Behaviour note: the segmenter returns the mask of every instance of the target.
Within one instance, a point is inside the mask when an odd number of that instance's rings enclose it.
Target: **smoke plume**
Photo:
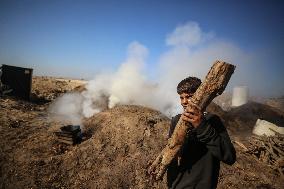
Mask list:
[[[194,76],[203,79],[215,60],[220,59],[228,62],[237,65],[236,71],[233,76],[229,84],[228,89],[235,85],[245,85],[249,86],[247,72],[248,66],[252,66],[248,62],[253,62],[252,56],[246,53],[233,43],[217,38],[213,32],[203,32],[197,22],[189,22],[178,26],[173,32],[168,34],[165,40],[168,50],[160,55],[159,61],[156,65],[154,70],[156,78],[150,80],[146,68],[149,51],[145,46],[136,41],[129,44],[126,59],[115,72],[103,73],[98,75],[86,85],[86,91],[79,94],[67,94],[56,101],[52,106],[52,112],[66,118],[76,121],[83,117],[88,117],[107,108],[111,108],[118,104],[130,104],[141,105],[153,108],[159,110],[170,117],[182,111],[176,91],[176,87],[179,81],[189,76]]]
[[[49,108],[49,113],[51,114],[51,118],[60,121],[65,121],[74,125],[81,125],[82,114],[83,108],[83,96],[79,93],[70,93],[62,96],[55,100],[55,101]]]
[[[132,42],[129,46],[126,60],[121,65],[115,73],[105,73],[97,75],[94,79],[88,82],[86,86],[86,90],[81,93],[72,93],[62,96],[53,103],[50,109],[50,113],[63,120],[68,120],[73,124],[78,124],[83,117],[89,117],[107,108],[111,108],[118,104],[130,104],[141,105],[157,109],[168,115],[172,114],[171,110],[172,106],[171,99],[165,98],[162,88],[160,88],[158,84],[148,80],[145,71],[145,61],[148,55],[148,48],[137,42]]]

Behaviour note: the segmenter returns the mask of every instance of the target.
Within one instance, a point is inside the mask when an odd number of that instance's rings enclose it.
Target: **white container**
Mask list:
[[[232,106],[235,107],[240,106],[247,103],[248,101],[249,94],[248,91],[248,87],[246,86],[238,86],[233,89],[232,102]]]
[[[275,132],[273,132],[273,130],[277,132],[281,134],[284,134],[284,127],[279,127],[276,125],[272,123],[265,120],[258,119],[255,125],[253,130],[253,134],[260,136],[265,136],[263,135],[270,136],[274,136],[275,134]]]

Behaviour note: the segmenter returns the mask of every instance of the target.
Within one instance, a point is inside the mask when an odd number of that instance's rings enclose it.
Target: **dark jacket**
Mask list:
[[[170,188],[181,189],[186,188],[191,189],[211,189],[217,187],[220,165],[220,161],[230,165],[234,163],[236,159],[236,153],[226,129],[218,116],[211,114],[205,114],[205,119],[199,126],[187,135],[186,141],[180,153],[181,158],[179,167],[178,164],[178,159],[174,160],[170,165],[167,172],[168,186]],[[169,132],[169,137],[171,136],[178,121],[181,115],[180,114],[172,118],[171,124]]]

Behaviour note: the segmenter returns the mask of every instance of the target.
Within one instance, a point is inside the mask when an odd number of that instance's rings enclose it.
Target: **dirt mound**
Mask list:
[[[9,97],[0,98],[0,188],[156,188],[166,188],[165,182],[151,183],[145,173],[148,161],[153,160],[166,143],[166,137],[169,125],[169,119],[157,111],[140,106],[119,106],[104,111],[84,120],[84,134],[87,138],[80,145],[70,146],[58,142],[54,132],[59,130],[63,123],[49,120],[47,114],[48,103],[42,104],[32,103]],[[218,188],[282,188],[283,178],[270,167],[253,156],[243,151],[239,146],[235,145],[237,153],[237,162],[232,166],[221,164],[221,170]],[[280,115],[275,113],[273,108],[257,103],[251,103],[235,109],[229,112],[225,112],[218,106],[212,103],[207,110],[220,116],[229,130],[232,140],[240,140],[241,131],[250,135],[252,127],[255,123],[256,119],[260,117],[274,119],[270,121],[283,120]],[[56,93],[57,88],[61,86],[68,91],[75,88],[68,84],[67,80],[63,82],[50,78],[44,82],[44,77],[33,80],[39,84],[33,89],[38,89],[40,94],[45,98]],[[246,141],[241,141],[246,145]]]
[[[232,96],[233,95],[229,92],[224,91],[222,94],[213,99],[213,102],[217,104],[219,106],[225,111],[229,111],[231,108]]]
[[[169,119],[157,111],[147,108],[139,106],[117,106],[115,108],[99,113],[88,119],[84,120],[84,135],[90,138],[75,146],[69,146],[58,143],[53,132],[59,129],[60,124],[53,122],[48,123],[44,122],[46,118],[36,114],[31,118],[33,122],[29,122],[29,118],[23,117],[19,127],[11,127],[7,125],[1,134],[2,141],[0,146],[2,151],[0,158],[1,168],[1,188],[100,188],[165,188],[165,182],[151,183],[146,173],[147,164],[150,160],[154,159],[164,146],[166,142],[167,131],[169,124]],[[23,113],[21,110],[16,110],[19,115]],[[10,116],[7,111],[6,117]]]
[[[210,112],[211,113],[215,114],[222,118],[223,118],[226,113],[221,107],[213,102],[212,101],[206,109],[206,111]]]
[[[284,115],[284,95],[283,97],[277,98],[270,98],[265,101],[265,105],[266,104],[277,109],[281,113]]]
[[[37,102],[49,102],[53,100],[59,96],[69,91],[71,91],[76,88],[78,89],[85,88],[81,86],[84,86],[86,82],[87,81],[81,80],[63,79],[50,77],[38,76],[34,76],[32,80],[32,101]]]
[[[284,126],[284,119],[283,115],[279,113],[276,109],[270,106],[263,104],[255,102],[250,101],[248,103],[238,107],[232,109],[223,116],[223,117],[225,121],[228,126],[228,129],[237,135],[251,136],[252,130],[258,118],[259,119],[263,119],[273,123],[279,126]]]
[[[92,186],[104,186],[104,188],[151,188],[154,186],[149,182],[149,178],[146,174],[147,163],[156,157],[157,155],[165,145],[166,141],[167,132],[169,124],[169,119],[157,111],[147,108],[139,106],[117,106],[117,107],[95,115],[84,122],[86,132],[92,134],[92,138],[84,144],[81,145],[81,148],[88,148],[88,150],[84,150],[93,158],[93,166],[101,168],[93,170],[93,175],[97,175],[98,178],[95,183],[88,183]],[[160,182],[159,187],[162,187]]]

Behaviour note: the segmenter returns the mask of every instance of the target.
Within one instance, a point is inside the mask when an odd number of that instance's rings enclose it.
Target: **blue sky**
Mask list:
[[[253,93],[265,95],[284,95],[284,89],[284,47],[284,1],[264,1],[260,0],[250,1],[210,1],[152,0],[130,1],[124,0],[116,1],[103,0],[99,1],[45,0],[0,0],[0,63],[34,68],[35,75],[46,75],[82,78],[90,78],[98,73],[117,70],[126,59],[128,45],[135,40],[147,48],[149,53],[145,62],[145,71],[150,79],[158,79],[157,73],[163,63],[162,59],[172,53],[176,46],[167,44],[166,39],[173,33],[177,27],[181,27],[190,22],[197,23],[202,32],[214,36],[205,42],[201,42],[194,46],[187,47],[190,52],[199,52],[203,49],[207,49],[217,41],[228,44],[231,48],[240,50],[241,57],[254,57],[246,62],[242,70],[249,70],[244,78],[240,73],[233,81],[233,85],[247,85],[252,88]],[[233,64],[239,65],[237,58],[232,57],[229,51],[229,60],[234,60]],[[223,54],[217,55],[221,60]],[[206,65],[203,70],[209,70]]]

